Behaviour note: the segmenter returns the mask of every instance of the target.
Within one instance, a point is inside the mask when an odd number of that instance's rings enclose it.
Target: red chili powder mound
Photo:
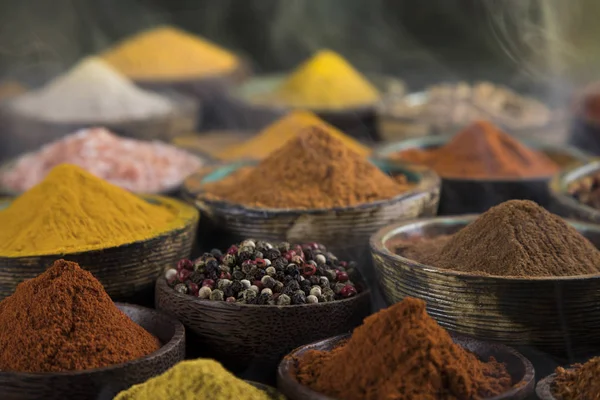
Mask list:
[[[80,268],[76,263],[58,260],[47,271],[36,277],[19,284],[14,294],[0,302],[0,370],[26,372],[52,372],[82,370],[103,367],[128,361],[145,356],[159,349],[160,343],[157,339],[134,322],[115,306],[99,281],[94,278],[91,273]]]
[[[395,154],[390,158],[425,165],[433,169],[441,176],[463,178],[509,178],[550,176],[559,170],[559,166],[543,153],[532,150],[488,122],[484,121],[477,121],[456,135],[452,140],[442,147],[427,150],[417,149],[408,149]]]
[[[477,356],[454,343],[450,335],[427,314],[424,301],[412,298],[406,299],[367,318],[346,343],[330,351],[309,351],[296,360],[297,366],[296,374],[299,382],[333,398],[347,400],[374,400],[378,399],[395,400],[413,399],[430,400],[466,400],[492,397],[507,391],[512,385],[511,378],[505,366],[492,358],[486,361],[480,361]]]

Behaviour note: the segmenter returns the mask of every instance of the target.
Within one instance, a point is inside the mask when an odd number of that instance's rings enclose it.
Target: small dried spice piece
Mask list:
[[[551,387],[552,393],[557,400],[578,400],[587,399],[591,400],[600,398],[600,380],[597,378],[600,373],[600,357],[595,357],[583,364],[576,364],[568,369],[560,367],[556,369],[556,377],[553,382]]]
[[[340,300],[352,297],[362,291],[360,275],[353,262],[340,261],[322,245],[317,243],[309,243],[301,245],[284,242],[277,245],[264,241],[248,239],[236,245],[232,245],[224,254],[216,248],[193,261],[186,259],[181,260],[176,268],[168,269],[165,273],[166,282],[177,292],[215,301],[237,302],[242,304],[275,305],[286,305],[311,304]]]
[[[427,314],[424,301],[412,298],[406,299],[367,318],[362,325],[355,329],[350,339],[331,351],[310,350],[296,360],[298,381],[318,392],[337,399],[352,400],[376,400],[380,399],[399,400],[467,400],[493,397],[507,391],[512,385],[511,378],[504,364],[498,362],[492,357],[487,360],[479,360],[477,356],[454,343],[450,335]]]
[[[600,209],[600,172],[592,175],[586,176],[574,182],[569,186],[568,191],[578,201],[586,205],[596,209]]]

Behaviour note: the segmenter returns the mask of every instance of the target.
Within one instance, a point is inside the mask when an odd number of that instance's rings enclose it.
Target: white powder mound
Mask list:
[[[46,121],[59,123],[96,122],[113,122],[142,119],[149,117],[165,115],[173,111],[174,106],[170,100],[160,95],[139,88],[107,63],[96,57],[90,57],[85,59],[64,74],[51,81],[42,88],[27,93],[14,99],[12,106],[15,111],[21,114]]]

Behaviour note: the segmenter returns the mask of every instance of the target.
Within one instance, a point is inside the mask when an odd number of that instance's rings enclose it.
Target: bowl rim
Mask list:
[[[587,279],[600,279],[600,273],[596,274],[592,274],[571,276],[559,276],[523,277],[491,275],[481,275],[458,271],[442,269],[419,262],[396,254],[386,246],[386,242],[403,231],[403,228],[413,225],[423,226],[435,224],[456,225],[468,225],[482,214],[464,214],[466,215],[446,216],[439,216],[431,218],[421,218],[413,219],[389,225],[380,229],[371,236],[369,242],[372,255],[382,257],[395,264],[401,264],[407,266],[412,269],[419,269],[429,273],[452,277],[469,278],[505,282],[553,282],[557,281],[566,282],[575,282]],[[569,219],[564,219],[567,223],[579,230],[583,228],[600,232],[600,225]],[[375,262],[376,270],[379,263]]]
[[[431,135],[420,137],[410,138],[382,144],[375,147],[372,153],[373,157],[390,161],[391,162],[403,162],[400,160],[394,160],[389,158],[390,155],[404,150],[419,148],[417,149],[440,146],[448,142],[456,134],[445,134],[443,135]],[[593,158],[591,155],[572,146],[558,146],[545,143],[539,140],[526,138],[518,138],[519,142],[531,149],[543,152],[552,150],[562,154],[568,155],[580,162],[587,163]],[[546,182],[561,171],[560,167],[557,172],[546,175],[527,177],[482,177],[476,178],[470,177],[440,176],[444,181],[455,182],[466,182],[483,183],[488,182],[495,183],[536,182]],[[404,161],[404,163],[413,164],[408,162]]]
[[[431,191],[436,188],[441,189],[441,179],[434,171],[430,169],[408,164],[394,163],[394,166],[408,173],[419,175],[419,181],[414,187],[391,198],[377,201],[350,206],[323,208],[260,208],[247,206],[222,200],[210,199],[203,195],[204,191],[200,191],[196,193],[192,193],[188,190],[186,182],[190,179],[194,179],[195,175],[193,174],[184,181],[183,187],[186,194],[192,198],[195,205],[200,209],[205,209],[207,206],[213,209],[226,210],[228,214],[236,214],[255,215],[263,219],[268,214],[281,216],[292,215],[315,215],[333,213],[364,211],[379,208],[404,201]],[[240,160],[232,162],[226,162],[215,165],[215,168],[225,169],[230,168],[234,168],[231,172],[238,170],[245,166],[256,164],[260,161],[252,160]],[[385,160],[375,160],[380,162]]]
[[[538,381],[535,391],[537,396],[542,400],[559,400],[552,394],[551,386],[557,374],[555,372]]]
[[[500,395],[483,399],[486,400],[492,400],[506,396],[514,395],[527,386],[535,384],[535,370],[533,365],[529,359],[513,348],[503,344],[484,341],[464,335],[448,332],[453,339],[462,339],[481,344],[491,345],[498,350],[515,357],[522,363],[525,368],[525,372],[523,378],[518,382],[514,383],[510,389]],[[300,346],[291,351],[288,355],[284,356],[277,367],[277,375],[278,381],[284,381],[294,386],[299,386],[304,390],[309,392],[310,394],[322,396],[323,399],[328,399],[335,400],[323,394],[315,391],[309,387],[298,382],[289,370],[292,368],[293,356],[300,352],[304,352],[314,347],[331,343],[335,346],[343,340],[351,338],[351,334],[343,334]],[[459,344],[463,349],[464,347]]]
[[[161,275],[157,280],[155,285],[156,289],[163,291],[169,296],[181,299],[203,307],[209,307],[222,308],[236,311],[245,309],[248,310],[252,309],[255,310],[263,309],[276,310],[287,310],[311,307],[326,307],[335,304],[345,304],[354,302],[365,297],[370,297],[370,289],[365,285],[365,289],[354,296],[345,299],[329,302],[312,304],[280,305],[268,305],[270,304],[261,305],[237,303],[229,303],[225,301],[218,301],[202,299],[185,294],[178,293],[173,289],[169,287],[164,276]]]
[[[21,260],[48,257],[56,257],[61,258],[66,256],[70,257],[93,252],[105,252],[120,248],[136,245],[164,237],[176,232],[184,230],[189,226],[195,224],[199,221],[200,217],[197,209],[190,205],[180,200],[174,198],[161,195],[154,195],[149,194],[145,195],[138,195],[143,199],[152,203],[152,200],[161,204],[166,204],[177,208],[177,214],[175,219],[180,221],[175,225],[169,226],[169,228],[148,238],[129,242],[114,246],[108,247],[103,247],[74,252],[60,253],[50,253],[19,256],[0,256],[0,260]],[[0,197],[0,207],[13,201],[15,197]]]
[[[18,377],[19,379],[26,378],[72,377],[88,375],[120,369],[126,366],[137,366],[157,357],[161,357],[177,348],[182,340],[185,340],[185,329],[182,323],[178,320],[158,310],[128,303],[116,302],[114,304],[123,312],[123,308],[134,309],[143,312],[153,314],[157,314],[166,321],[168,321],[174,328],[174,333],[171,339],[166,343],[162,344],[160,348],[154,352],[139,358],[121,363],[99,368],[74,371],[48,372],[36,372],[0,371],[0,375]],[[152,332],[146,331],[154,336]]]
[[[583,178],[590,176],[595,175],[600,173],[600,157],[592,157],[584,165],[575,165],[567,168],[554,175],[552,179],[548,183],[548,187],[554,198],[568,208],[580,210],[591,215],[600,215],[600,211],[577,200],[568,193],[568,186],[573,183]]]

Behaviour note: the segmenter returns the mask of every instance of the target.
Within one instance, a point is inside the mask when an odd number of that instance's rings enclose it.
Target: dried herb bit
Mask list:
[[[361,278],[353,262],[341,261],[321,244],[309,243],[301,245],[284,242],[277,244],[247,239],[238,244],[230,246],[225,252],[214,249],[195,260],[184,259],[179,261],[176,267],[167,269],[164,276],[169,286],[177,292],[207,300],[246,304],[269,305],[288,305],[315,304],[345,299],[356,295],[362,291],[361,282]]]
[[[560,367],[556,368],[556,377],[551,387],[553,395],[559,400],[600,399],[600,382],[597,378],[600,373],[600,357],[594,357],[584,364],[574,364],[571,368],[567,369]]]

